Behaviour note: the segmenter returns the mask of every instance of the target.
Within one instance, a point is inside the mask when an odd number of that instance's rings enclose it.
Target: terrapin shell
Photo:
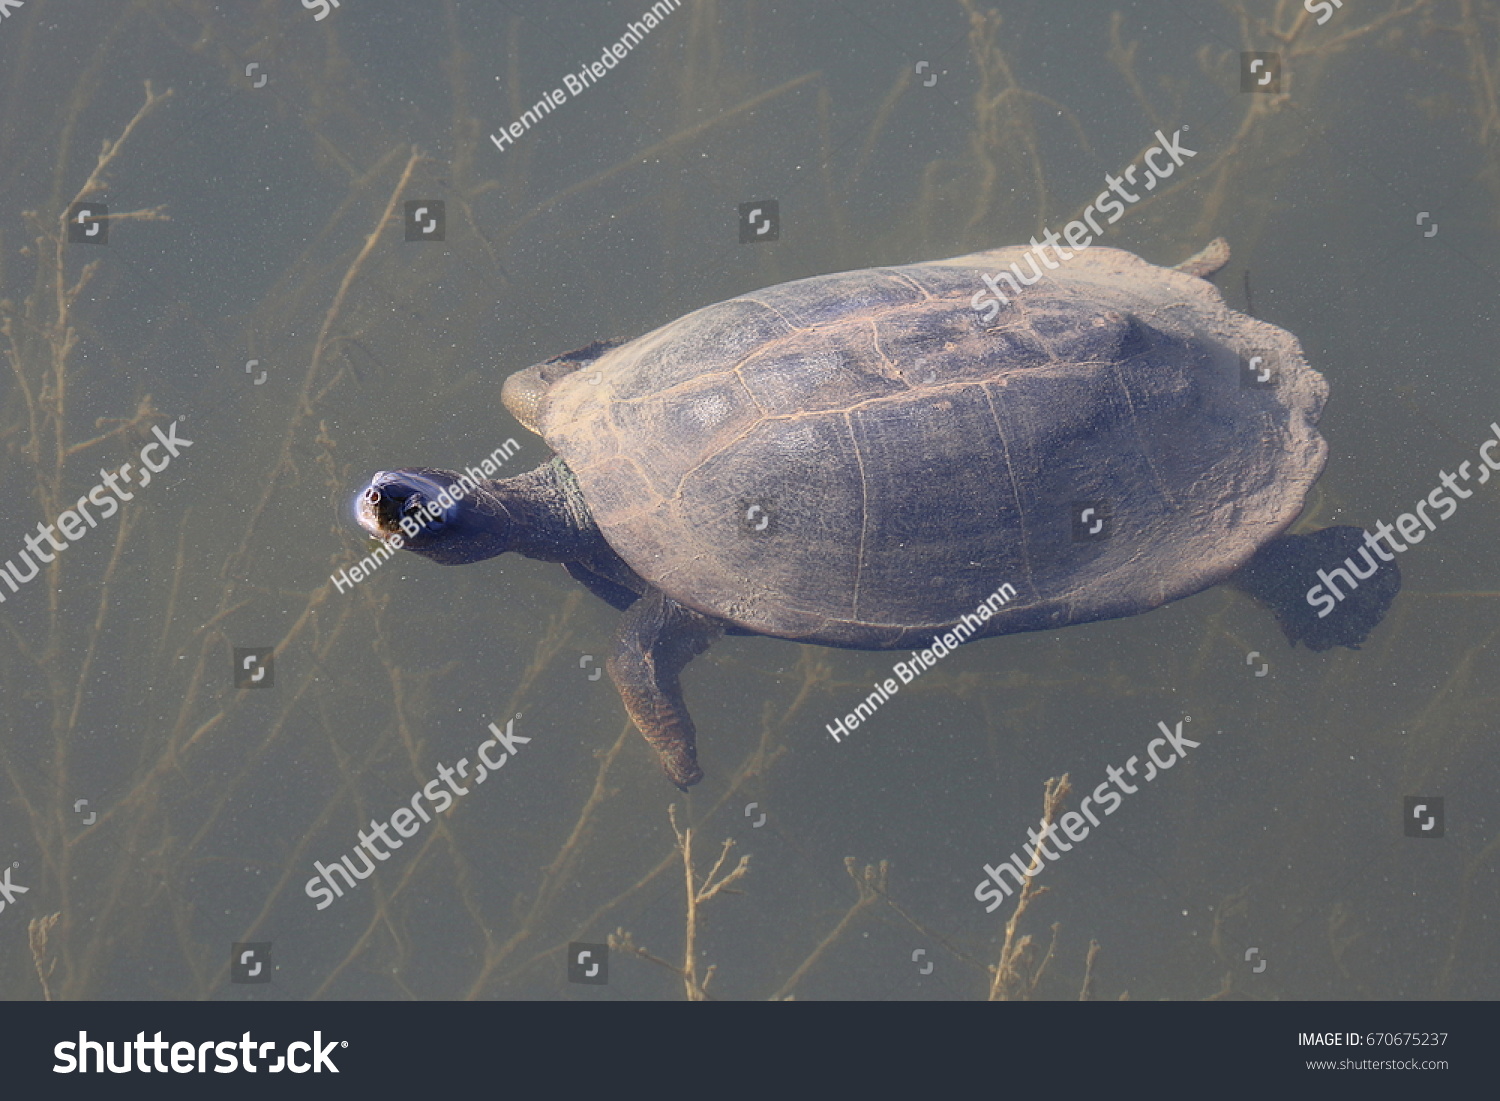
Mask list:
[[[1017,595],[974,635],[1004,634],[1136,614],[1199,591],[1232,573],[1294,520],[1327,455],[1316,426],[1327,388],[1289,332],[1230,310],[1206,279],[1148,263],[1129,252],[1094,246],[1049,269],[995,309],[982,276],[1032,266],[1023,247],[797,280],[700,309],[604,354],[553,384],[539,407],[538,428],[575,474],[598,527],[617,553],[643,578],[691,608],[759,634],[864,649],[906,647],[942,634],[1008,582]]]

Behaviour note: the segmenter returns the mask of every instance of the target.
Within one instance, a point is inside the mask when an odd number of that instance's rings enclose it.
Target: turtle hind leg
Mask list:
[[[1325,651],[1338,644],[1356,650],[1387,612],[1401,586],[1401,574],[1392,554],[1387,562],[1368,543],[1363,529],[1340,524],[1304,535],[1282,536],[1269,542],[1228,582],[1268,606],[1291,645],[1301,642],[1314,651]]]
[[[701,780],[703,775],[696,758],[696,732],[682,696],[679,674],[691,659],[708,648],[722,632],[721,626],[710,618],[686,608],[658,592],[651,592],[634,603],[625,613],[617,638],[616,650],[605,665],[634,724],[659,755],[665,774],[682,791]]]

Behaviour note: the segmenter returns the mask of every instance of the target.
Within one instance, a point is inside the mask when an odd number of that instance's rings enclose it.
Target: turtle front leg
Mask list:
[[[657,591],[644,595],[625,612],[614,653],[605,664],[634,723],[659,756],[666,775],[681,791],[698,782],[704,776],[696,760],[696,732],[681,693],[680,672],[692,658],[707,649],[723,630],[716,621],[681,605]]]

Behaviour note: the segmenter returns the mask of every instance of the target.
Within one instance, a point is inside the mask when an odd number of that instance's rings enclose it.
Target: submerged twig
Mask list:
[[[1032,853],[1016,903],[1007,922],[998,962],[990,968],[992,978],[989,986],[988,1001],[1011,1000],[1032,995],[1053,955],[1059,927],[1054,923],[1052,943],[1043,959],[1029,976],[1022,973],[1033,940],[1029,934],[1017,936],[1020,922],[1032,901],[1050,889],[1037,886],[1035,877],[1041,870],[1042,858],[1039,850]],[[1044,785],[1044,811],[1038,832],[1045,837],[1071,787],[1067,773],[1060,778],[1050,778]]]
[[[749,855],[743,856],[733,869],[716,879],[735,842],[729,839],[724,840],[719,856],[701,882],[695,882],[692,851],[693,831],[691,827],[678,828],[675,803],[669,806],[669,816],[683,865],[686,903],[684,958],[682,973],[686,995],[689,1001],[707,1000],[707,988],[713,973],[712,966],[701,983],[698,978],[697,959],[697,941],[700,907],[732,884],[745,876],[749,869]]]

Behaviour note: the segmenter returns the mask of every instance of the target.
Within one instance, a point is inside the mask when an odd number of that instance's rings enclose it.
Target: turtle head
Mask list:
[[[412,468],[377,472],[353,500],[355,521],[369,534],[388,543],[399,537],[399,546],[443,564],[465,564],[493,557],[512,549],[513,527],[510,516],[491,484],[439,469]]]

